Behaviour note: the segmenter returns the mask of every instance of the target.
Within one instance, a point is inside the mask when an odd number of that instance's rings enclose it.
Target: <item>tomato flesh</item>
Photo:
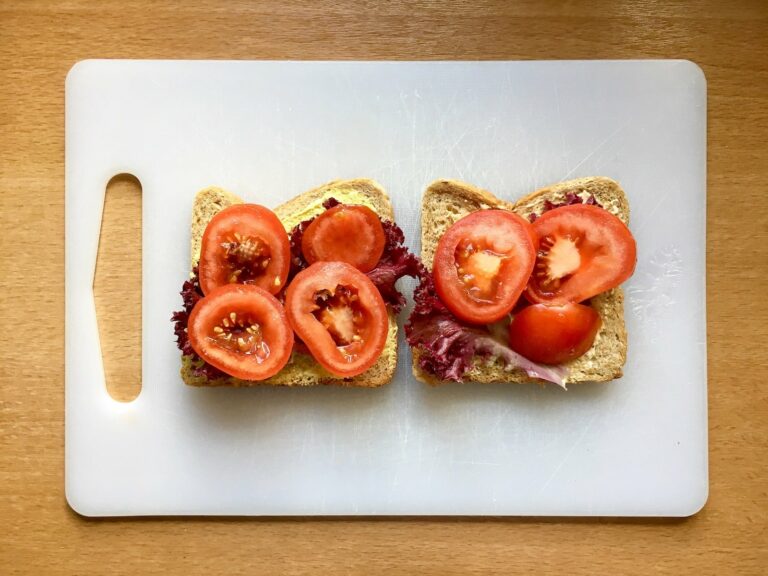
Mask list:
[[[379,292],[368,277],[350,264],[339,262],[317,262],[299,273],[289,285],[286,294],[286,309],[288,320],[299,338],[305,343],[313,357],[325,368],[335,376],[350,377],[362,373],[376,362],[385,347],[389,324],[386,306]]]
[[[512,310],[527,282],[535,263],[535,247],[530,223],[512,212],[501,210],[483,210],[469,214],[452,225],[442,236],[437,247],[433,264],[436,290],[442,301],[457,317],[469,323],[486,324],[497,321]]]
[[[523,308],[513,319],[509,327],[509,345],[514,350],[530,360],[545,364],[560,364],[582,356],[592,345],[602,323],[600,316],[593,308],[582,304],[567,303],[561,306],[550,306],[543,304],[536,304]]]
[[[270,209],[254,204],[240,204],[223,209],[211,219],[203,235],[199,265],[200,286],[205,295],[218,287],[229,284],[241,284],[258,286],[275,295],[283,288],[290,268],[290,247],[288,235],[276,215]]]
[[[581,302],[619,285],[632,275],[636,261],[636,246],[634,238],[625,224],[609,212],[597,206],[576,204],[557,208],[544,213],[532,224],[540,243],[535,268],[526,291],[526,297],[533,302],[556,304],[564,304],[570,302]]]
[[[230,375],[245,380],[263,380],[279,372],[286,364],[292,351],[294,338],[283,307],[277,299],[267,291],[255,286],[241,285],[225,285],[214,289],[196,304],[190,316],[187,329],[192,347],[202,359]]]
[[[348,263],[364,273],[375,268],[383,253],[386,239],[381,221],[374,211],[365,206],[340,204],[323,212],[312,221],[304,233],[302,240],[302,253],[309,264],[319,261],[339,261]]]

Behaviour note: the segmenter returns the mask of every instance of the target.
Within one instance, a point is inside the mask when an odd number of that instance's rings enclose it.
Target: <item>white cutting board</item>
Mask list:
[[[225,514],[230,515],[690,515],[700,509],[708,494],[705,314],[705,183],[706,85],[701,69],[686,61],[498,62],[278,62],[84,61],[72,68],[66,82],[66,494],[71,507],[85,515]],[[388,190],[410,246],[418,251],[420,194],[434,178],[461,178],[511,200],[549,183],[587,175],[607,175],[620,181],[629,196],[639,255],[636,273],[626,285],[629,355],[624,378],[610,384],[574,385],[567,393],[555,386],[513,385],[428,387],[412,379],[409,353],[402,343],[395,381],[381,389],[196,389],[183,386],[169,315],[180,306],[179,288],[188,274],[189,219],[195,191],[216,184],[269,207],[333,178],[372,177]],[[123,171],[136,175],[143,185],[143,391],[128,405],[111,400],[105,389],[92,290],[104,189],[110,177]]]

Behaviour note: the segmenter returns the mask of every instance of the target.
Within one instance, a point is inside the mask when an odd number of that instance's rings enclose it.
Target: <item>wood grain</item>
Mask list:
[[[573,573],[759,574],[768,567],[768,351],[768,307],[764,289],[768,274],[768,5],[764,2],[621,1],[600,3],[564,2],[301,2],[178,3],[111,0],[100,2],[0,2],[0,280],[0,309],[6,330],[0,361],[0,574],[171,574],[265,573],[466,574],[519,571]],[[688,520],[386,519],[364,520],[237,519],[85,520],[69,510],[63,495],[63,307],[64,163],[63,81],[73,62],[88,57],[140,58],[365,59],[689,58],[702,65],[709,83],[709,132],[707,264],[711,482],[709,503],[700,514]],[[110,234],[129,233],[118,225]],[[120,294],[104,295],[119,303]]]
[[[108,392],[113,399],[123,402],[131,402],[141,393],[142,371],[141,323],[142,275],[142,188],[137,178],[129,174],[118,174],[107,183],[102,216],[102,232],[100,236],[93,287],[94,300],[99,329],[99,340],[103,356],[105,381]]]

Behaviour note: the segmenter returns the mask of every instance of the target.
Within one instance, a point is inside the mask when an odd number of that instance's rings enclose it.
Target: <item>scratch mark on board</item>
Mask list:
[[[566,180],[584,164],[589,160],[608,143],[630,125],[631,121],[627,121],[616,129],[605,138],[588,154],[564,175],[560,180]]]
[[[537,492],[537,496],[546,490],[549,485],[557,476],[565,464],[570,458],[577,446],[579,446],[588,432],[591,428],[597,416],[596,412],[591,418],[577,438],[573,443],[566,454]]]

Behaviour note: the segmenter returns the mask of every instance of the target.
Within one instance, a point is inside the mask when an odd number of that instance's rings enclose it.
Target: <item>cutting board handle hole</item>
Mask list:
[[[122,402],[132,402],[141,393],[142,379],[142,189],[139,179],[130,174],[122,173],[111,178],[106,186],[93,290],[107,391],[113,399]]]

